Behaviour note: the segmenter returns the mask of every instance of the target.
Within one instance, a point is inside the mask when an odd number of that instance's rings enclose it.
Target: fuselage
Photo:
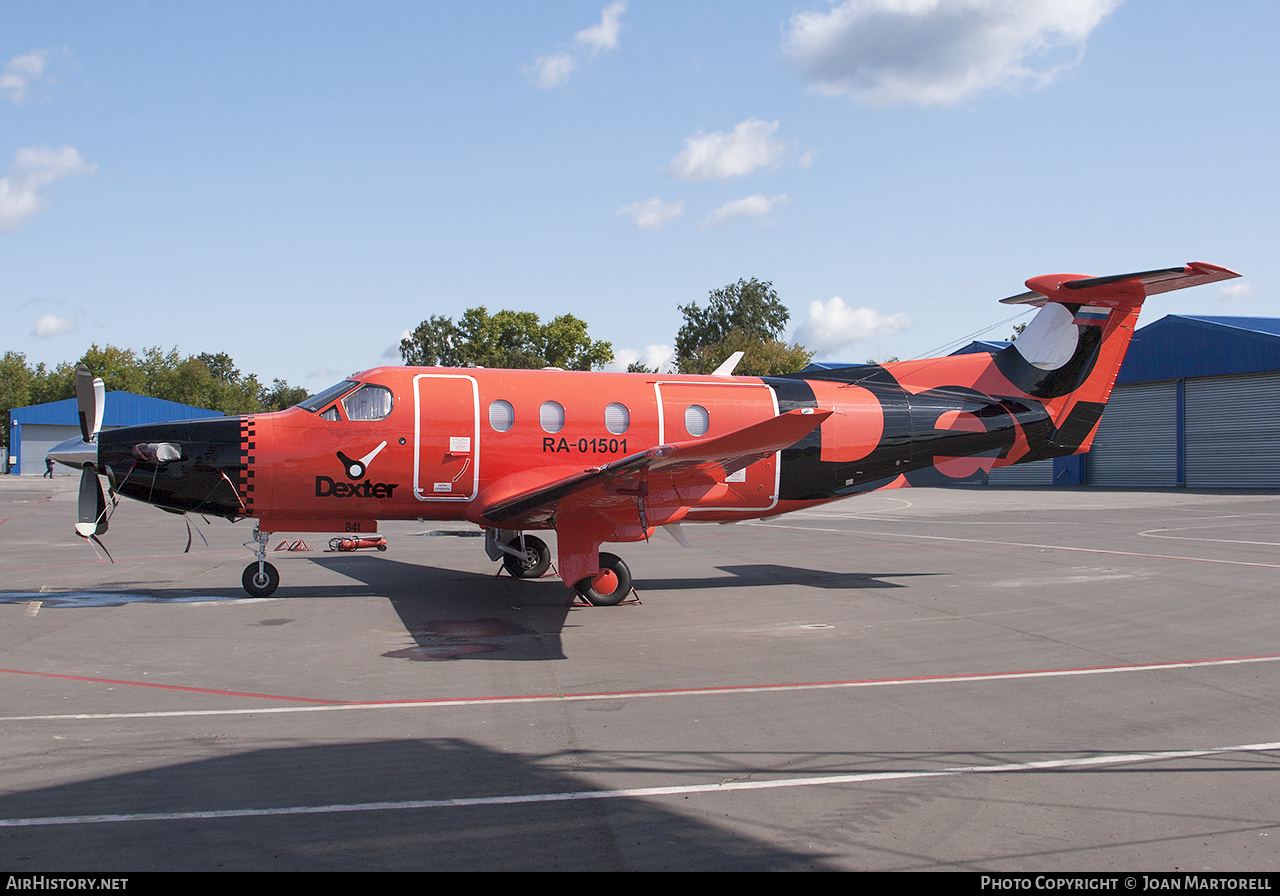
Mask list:
[[[1003,378],[990,382],[991,356],[944,358],[945,365],[866,365],[826,379],[788,377],[668,376],[561,371],[385,367],[364,372],[303,405],[274,413],[107,430],[99,435],[99,462],[116,492],[173,510],[259,519],[268,531],[375,531],[378,519],[466,519],[481,525],[495,525],[483,515],[491,500],[665,445],[712,439],[799,407],[824,408],[835,413],[799,443],[671,499],[666,513],[656,501],[647,522],[658,525],[678,519],[720,521],[762,517],[879,488],[958,479],[998,463],[1044,455],[1051,424],[1044,407]],[[176,445],[181,458],[163,463],[149,457],[146,445]],[[519,528],[549,528],[553,513],[523,520]],[[994,397],[979,389],[996,385],[1009,395]],[[619,540],[645,537],[641,530]]]

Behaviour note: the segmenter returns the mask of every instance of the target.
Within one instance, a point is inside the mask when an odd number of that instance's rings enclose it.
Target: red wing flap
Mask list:
[[[664,445],[597,468],[591,469],[512,494],[486,495],[487,502],[480,513],[485,519],[497,523],[509,521],[556,504],[567,497],[604,481],[620,479],[639,470],[654,469],[678,475],[683,472],[723,468],[728,474],[799,441],[831,415],[832,411],[804,408],[790,411],[721,436],[703,441]]]
[[[1001,300],[1004,304],[1025,304],[1042,305],[1047,302],[1112,304],[1116,300],[1132,292],[1131,302],[1136,303],[1143,297],[1218,281],[1240,277],[1238,273],[1222,267],[1206,263],[1192,262],[1184,267],[1097,277],[1067,274],[1047,275],[1030,279],[1025,283],[1030,291]]]

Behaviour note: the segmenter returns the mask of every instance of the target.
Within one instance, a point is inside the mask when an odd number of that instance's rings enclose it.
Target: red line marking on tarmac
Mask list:
[[[243,692],[10,669],[0,669],[0,673],[32,676],[93,683],[152,688],[196,693],[311,704],[320,707],[348,709],[388,707],[428,707],[556,702],[672,696],[721,695],[938,683],[958,683],[1058,677],[1126,672],[1154,671],[1280,661],[1280,654],[1101,666],[888,678],[779,683],[622,691],[584,692],[404,700],[348,701]],[[99,714],[114,717],[121,713]]]
[[[6,522],[8,522],[10,518],[3,518],[5,519],[0,519],[0,525],[2,525]]]
[[[343,701],[291,696],[263,694],[162,684],[158,683],[110,679],[82,676],[9,669],[0,669],[0,673],[59,679],[92,683],[131,686],[206,694],[311,703],[317,704],[340,705]]]

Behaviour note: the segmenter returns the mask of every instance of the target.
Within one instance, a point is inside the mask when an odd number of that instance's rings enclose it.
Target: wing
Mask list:
[[[797,409],[712,439],[658,446],[605,465],[539,484],[508,489],[499,483],[482,496],[482,515],[487,520],[517,529],[521,523],[554,515],[557,506],[567,498],[595,489],[603,506],[617,503],[616,492],[611,496],[601,487],[613,484],[620,486],[644,471],[668,473],[677,488],[682,481],[705,482],[710,475],[720,479],[797,442],[823,422],[833,412],[811,408]],[[584,504],[575,500],[575,512],[580,513],[591,508],[593,501]]]

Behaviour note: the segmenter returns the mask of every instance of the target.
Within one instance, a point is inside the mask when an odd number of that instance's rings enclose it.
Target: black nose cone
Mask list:
[[[98,469],[107,475],[115,492],[173,511],[191,511],[235,519],[245,514],[236,486],[244,466],[241,449],[241,421],[237,416],[159,424],[149,424],[102,431],[98,437]]]

